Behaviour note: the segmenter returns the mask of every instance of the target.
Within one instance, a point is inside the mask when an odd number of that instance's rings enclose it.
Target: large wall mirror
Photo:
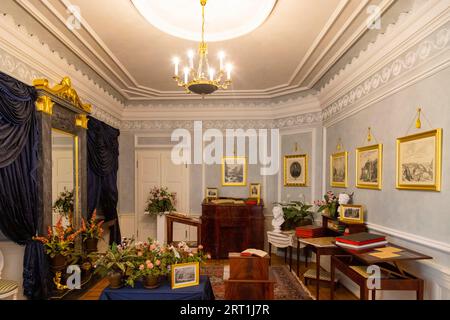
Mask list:
[[[52,134],[52,201],[53,207],[52,224],[55,225],[60,218],[64,227],[73,224],[74,216],[74,212],[77,212],[78,202],[76,193],[78,180],[76,167],[78,167],[76,153],[77,137],[72,134],[53,128],[51,132]]]

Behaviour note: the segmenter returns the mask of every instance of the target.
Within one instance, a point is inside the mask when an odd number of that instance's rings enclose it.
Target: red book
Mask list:
[[[363,232],[362,233],[348,234],[350,235],[336,237],[336,241],[352,245],[360,246],[374,243],[381,242],[386,240],[385,236]]]

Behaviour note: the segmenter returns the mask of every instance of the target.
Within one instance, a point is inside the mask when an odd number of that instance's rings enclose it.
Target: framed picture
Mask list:
[[[397,139],[397,157],[396,186],[398,189],[421,190],[440,191],[441,187],[442,135],[442,128],[433,130],[400,138]]]
[[[252,183],[250,184],[249,193],[249,198],[257,199],[260,200],[261,196],[261,184],[259,183]]]
[[[308,158],[306,154],[301,155],[288,155],[284,157],[284,186],[291,187],[299,187],[307,185],[308,173]]]
[[[363,223],[364,221],[364,214],[363,207],[360,205],[341,205],[339,208],[340,212],[340,215],[339,220],[346,223]]]
[[[222,162],[222,186],[247,186],[247,159],[244,157],[223,157]]]
[[[171,285],[172,289],[175,289],[187,287],[199,285],[199,264],[198,262],[192,263],[176,264],[171,266]]]
[[[383,144],[371,145],[373,146],[361,147],[356,149],[356,187],[361,188],[382,190],[382,180]]]
[[[218,188],[207,188],[206,191],[206,199],[218,199]]]
[[[342,152],[336,153],[331,155],[330,160],[330,185],[333,187],[339,187],[346,188],[348,185],[348,152]]]

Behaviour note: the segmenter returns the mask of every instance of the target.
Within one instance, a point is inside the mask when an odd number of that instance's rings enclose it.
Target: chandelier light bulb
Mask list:
[[[225,53],[222,51],[220,51],[218,55],[219,56],[220,66],[220,70],[223,70],[224,64]]]
[[[184,82],[187,83],[188,83],[189,77],[189,69],[190,68],[186,67],[184,69]]]
[[[215,70],[212,68],[210,68],[209,71],[210,80],[212,81],[214,80]]]
[[[175,67],[174,75],[177,76],[179,75],[179,67],[180,59],[178,57],[174,57],[173,60],[172,60]]]
[[[231,80],[231,74],[233,67],[230,63],[229,64],[228,63],[226,67],[227,75],[227,80]]]

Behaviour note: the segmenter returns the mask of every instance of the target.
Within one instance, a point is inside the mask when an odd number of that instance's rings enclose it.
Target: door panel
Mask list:
[[[145,241],[149,237],[156,239],[156,218],[144,214],[144,210],[149,192],[153,187],[168,187],[169,190],[176,193],[176,201],[175,206],[178,212],[188,212],[188,169],[183,165],[176,165],[172,163],[170,150],[143,150],[138,152],[137,157],[138,161],[137,180],[137,194],[136,217],[138,234],[137,241]],[[179,225],[174,228],[174,239],[180,241],[188,240],[189,236],[189,231],[187,227]]]

